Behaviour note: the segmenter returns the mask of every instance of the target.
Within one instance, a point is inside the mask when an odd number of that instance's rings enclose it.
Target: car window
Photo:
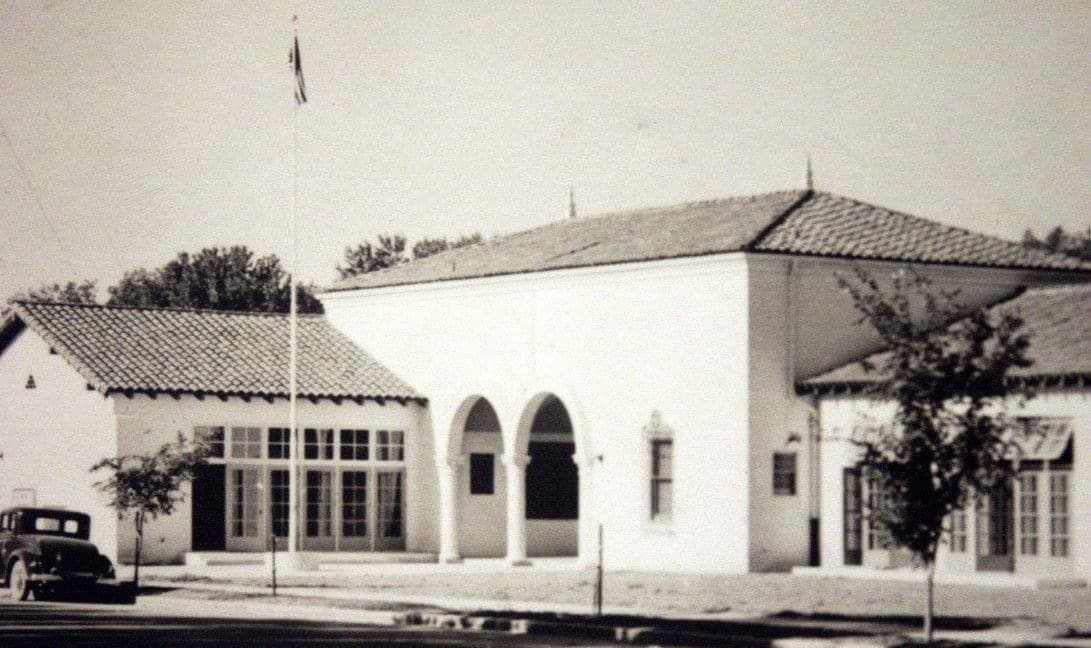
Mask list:
[[[0,517],[0,532],[7,531],[8,529],[8,514],[2,514]]]
[[[61,528],[61,520],[56,518],[42,517],[36,517],[34,521],[34,530],[41,532],[58,532]]]

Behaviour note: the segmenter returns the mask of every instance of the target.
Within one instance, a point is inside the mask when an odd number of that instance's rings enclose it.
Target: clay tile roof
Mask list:
[[[1032,366],[1013,370],[1011,375],[1028,379],[1077,377],[1091,377],[1091,283],[1027,289],[1017,297],[994,306],[991,310],[998,313],[1014,311],[1024,319],[1024,331],[1031,341],[1027,356],[1034,361]],[[875,382],[876,376],[867,372],[861,362],[854,362],[801,382],[803,389],[860,386]],[[870,356],[867,360],[877,366],[883,361],[882,352]]]
[[[281,314],[114,307],[17,301],[11,317],[35,330],[99,391],[123,391],[268,396],[288,396],[288,316]],[[298,318],[298,396],[310,398],[370,398],[424,400],[412,388],[319,316],[303,315]],[[11,341],[10,332],[0,342]]]
[[[564,220],[453,250],[391,268],[341,280],[327,289],[333,291],[423,283],[742,251],[945,264],[1091,272],[1091,266],[1066,256],[1027,248],[1017,243],[976,233],[823,192],[783,191]]]

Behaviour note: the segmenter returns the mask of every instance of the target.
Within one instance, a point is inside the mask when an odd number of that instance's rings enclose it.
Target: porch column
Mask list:
[[[440,508],[440,542],[439,563],[460,563],[462,559],[459,553],[459,515],[458,511],[460,467],[465,463],[465,455],[446,456],[437,462],[437,470],[439,474]]]
[[[578,535],[577,542],[578,562],[581,567],[588,567],[596,565],[598,560],[598,532],[599,516],[594,497],[594,473],[597,462],[594,456],[573,455],[572,458],[577,467],[579,484],[578,503]]]
[[[531,564],[527,559],[526,541],[525,492],[525,467],[530,463],[530,457],[526,455],[510,455],[504,454],[502,459],[506,470],[507,498],[507,561],[512,565],[521,566]]]

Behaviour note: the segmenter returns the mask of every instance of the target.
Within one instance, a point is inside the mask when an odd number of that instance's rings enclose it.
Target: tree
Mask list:
[[[92,280],[84,280],[79,282],[69,281],[64,284],[57,283],[49,284],[44,284],[37,288],[17,293],[6,300],[9,304],[17,300],[83,304],[93,304],[97,302],[96,282]]]
[[[424,258],[450,249],[456,249],[481,242],[483,239],[480,233],[475,233],[470,235],[463,235],[456,239],[434,238],[430,238],[426,237],[415,243],[412,250],[414,259]]]
[[[278,257],[272,254],[257,258],[246,246],[234,246],[227,248],[206,248],[193,255],[183,252],[162,267],[152,270],[140,268],[127,272],[116,286],[110,286],[108,304],[122,306],[191,308],[238,311],[288,312],[290,299],[290,277],[284,270]],[[314,295],[312,286],[297,286],[298,311],[306,313],[322,313],[321,304]]]
[[[342,279],[398,265],[408,260],[405,255],[406,239],[405,235],[378,235],[378,244],[373,246],[370,242],[365,241],[353,247],[346,247],[344,255],[344,265],[338,265],[336,269]]]
[[[1063,227],[1057,226],[1050,231],[1043,239],[1038,239],[1031,230],[1025,230],[1023,238],[1023,244],[1028,247],[1065,254],[1087,261],[1091,261],[1091,228],[1084,232],[1066,232]]]
[[[183,500],[182,486],[193,479],[199,466],[205,464],[208,448],[204,440],[198,439],[190,444],[180,432],[175,442],[163,444],[156,452],[148,455],[124,455],[103,459],[90,468],[92,472],[107,471],[107,478],[94,483],[95,487],[108,496],[108,505],[117,511],[119,521],[132,514],[136,534],[134,553],[134,593],[139,592],[139,574],[145,522],[163,515],[170,515]]]
[[[1026,356],[1029,340],[1020,330],[1023,322],[1016,313],[1002,310],[996,315],[983,308],[969,312],[957,300],[957,292],[937,291],[924,276],[897,274],[888,293],[864,271],[857,268],[853,279],[839,278],[840,286],[850,294],[862,320],[875,329],[889,350],[864,367],[877,378],[873,394],[895,405],[893,425],[872,430],[853,440],[863,448],[862,470],[881,484],[882,495],[870,517],[894,545],[907,549],[926,569],[927,604],[923,627],[928,642],[933,638],[935,557],[941,541],[949,539],[950,529],[944,526],[952,512],[963,508],[973,493],[984,493],[1012,475],[1012,440],[1004,410],[1009,398],[1023,399],[1030,394],[1007,379],[1010,370],[1031,365]]]

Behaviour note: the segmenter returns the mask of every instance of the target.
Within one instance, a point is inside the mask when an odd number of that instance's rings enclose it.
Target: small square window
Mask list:
[[[333,460],[333,429],[309,429],[304,430],[304,459],[314,459]]]
[[[269,428],[268,433],[268,458],[273,459],[286,459],[290,458],[290,428]]]
[[[199,426],[194,428],[194,439],[207,445],[210,458],[224,458],[225,430],[223,426]]]
[[[256,459],[262,457],[261,448],[261,428],[252,427],[235,427],[231,429],[231,458],[252,458]]]
[[[404,435],[403,431],[395,430],[379,430],[377,433],[376,444],[376,459],[379,461],[404,461]]]
[[[493,495],[495,491],[494,455],[486,453],[470,453],[470,495]]]
[[[792,496],[796,495],[796,453],[774,453],[773,460],[773,495],[779,495]]]
[[[340,458],[343,460],[367,460],[369,457],[369,430],[362,430],[342,429],[340,432]]]

